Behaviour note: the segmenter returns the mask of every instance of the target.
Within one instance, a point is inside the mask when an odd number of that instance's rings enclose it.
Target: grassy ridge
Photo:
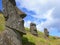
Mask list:
[[[38,33],[39,37],[34,36],[30,33],[28,28],[26,28],[27,33],[28,34],[24,35],[23,42],[24,45],[30,45],[28,44],[33,45],[60,45],[60,39],[56,39],[56,38],[52,36],[51,35],[48,39],[44,38],[44,34],[43,33],[38,31]],[[27,44],[27,41],[28,40],[28,42],[31,42]],[[26,40],[24,39],[28,39],[27,40]]]

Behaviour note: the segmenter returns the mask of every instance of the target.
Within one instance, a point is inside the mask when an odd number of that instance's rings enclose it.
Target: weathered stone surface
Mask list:
[[[30,26],[30,31],[33,35],[38,36],[36,25],[37,24],[31,23]]]
[[[0,40],[2,39],[2,41],[0,42],[1,45],[22,45],[22,40],[21,40],[21,37],[23,34],[26,34],[25,29],[24,29],[24,20],[23,19],[26,16],[26,14],[24,14],[23,12],[19,11],[19,9],[16,6],[15,0],[2,0],[2,5],[3,5],[3,13],[6,20],[6,30],[2,34],[0,38]],[[20,13],[19,12],[20,12]],[[1,43],[2,42],[2,43]]]
[[[24,17],[26,17],[26,14],[20,10],[16,7],[15,8],[17,12],[23,20]]]
[[[21,36],[16,35],[19,33],[16,34],[13,30],[9,29],[11,28],[6,28],[6,30],[5,30],[1,33],[0,34],[0,45],[22,45]]]
[[[47,29],[48,28],[44,28],[44,31],[45,37],[49,37],[49,33]]]
[[[22,33],[25,33],[25,31],[24,30],[22,30],[20,28],[21,27],[21,24],[20,23],[23,20],[22,17],[20,15],[23,15],[23,14],[20,14],[17,11],[18,8],[14,4],[15,3],[15,0],[13,0],[14,1],[14,3],[13,2],[11,2],[12,0],[10,1],[10,0],[2,0],[2,4],[3,4],[3,13],[4,13],[4,16],[6,18],[6,26],[8,26],[17,30],[20,32],[22,31]],[[20,12],[21,12],[21,11]],[[24,15],[25,15],[25,14]]]

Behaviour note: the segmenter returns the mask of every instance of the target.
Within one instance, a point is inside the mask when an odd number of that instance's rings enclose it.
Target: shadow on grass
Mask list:
[[[29,42],[27,38],[26,37],[22,37],[22,41],[23,45],[36,45],[32,42]]]

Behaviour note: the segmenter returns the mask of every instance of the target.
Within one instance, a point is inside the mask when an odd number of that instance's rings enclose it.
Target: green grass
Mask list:
[[[0,32],[4,30],[5,28],[5,20],[2,13],[1,15],[0,13]]]
[[[33,35],[28,31],[30,31],[29,28],[25,28],[27,32],[27,34],[22,37],[26,38],[28,41],[28,42],[32,42],[32,44],[30,45],[60,45],[60,39],[56,39],[55,37],[51,36],[50,35],[48,39],[44,38],[44,33],[38,31],[38,35],[40,36],[37,37]],[[22,40],[26,42],[22,44],[27,45],[29,45],[25,43],[27,43],[27,41],[24,39]]]

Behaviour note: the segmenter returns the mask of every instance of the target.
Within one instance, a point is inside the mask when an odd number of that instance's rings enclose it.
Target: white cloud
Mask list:
[[[48,4],[54,5],[58,4],[58,6],[60,2],[59,0],[16,0],[17,3],[21,3],[20,4],[18,7],[22,8],[21,7],[23,8],[24,7],[28,9],[29,10],[35,11],[37,14],[40,13],[41,9],[48,8],[49,5]],[[59,3],[58,3],[58,2],[59,2]]]
[[[40,19],[43,18],[45,19],[46,18],[51,20],[52,19],[52,15],[51,15],[53,11],[55,8],[53,8],[47,11],[48,12],[41,14],[43,15],[38,14],[34,15],[30,15],[33,17],[38,18]]]
[[[57,19],[53,18],[53,14],[51,13],[53,13],[55,8],[50,9],[52,10],[48,10],[44,17],[45,17],[46,21],[45,22],[41,22],[41,23],[37,25],[37,28],[41,30],[42,31],[45,29],[43,28],[48,28],[48,29],[50,33],[55,30],[55,31],[58,30],[56,31],[60,30],[60,20],[59,22],[60,19],[58,17]]]
[[[37,18],[37,20],[34,20],[33,22],[37,23],[37,27],[39,30],[43,31],[43,28],[47,27],[49,30],[60,30],[60,18],[58,19],[58,18],[56,19],[56,18],[54,18],[55,15],[52,14],[55,12],[56,9],[55,9],[56,6],[56,8],[59,7],[60,10],[60,5],[59,4],[60,4],[60,0],[16,0],[17,2],[21,4],[18,6],[19,8],[25,8],[30,11],[31,10],[31,11],[34,11],[36,13],[36,15],[31,15],[32,17]],[[25,25],[26,27],[29,27],[29,25],[32,22],[28,20],[28,21],[25,21]],[[42,22],[37,21],[37,20],[46,19],[46,21]],[[56,16],[58,16],[56,15]],[[54,7],[54,8],[53,7]],[[57,12],[56,12],[57,13]]]
[[[43,5],[47,4],[48,0],[16,0],[16,2],[22,4],[19,6],[17,6],[21,8],[22,7],[23,8],[24,7],[29,10],[31,10],[37,13],[37,14],[40,13],[42,7],[40,6],[45,6]]]
[[[27,21],[25,21],[24,26],[29,28],[30,26],[31,21],[29,20]]]
[[[41,22],[40,26],[40,30],[43,26],[43,28],[48,26],[48,25],[52,23],[53,20],[54,22],[54,19],[52,17],[53,10],[55,8],[52,8],[52,9],[47,11],[44,15],[43,17],[47,20],[45,22]],[[39,25],[38,26],[39,28]]]
[[[38,25],[37,26],[38,30],[43,31],[43,30],[46,26],[47,29],[50,24],[51,26],[51,22],[52,24],[54,20],[52,17],[52,14],[55,8],[53,8],[49,10],[45,13],[41,15],[33,15],[35,16],[31,15],[34,17],[39,19],[43,19],[43,18],[47,20],[44,22],[38,23],[37,21]],[[36,21],[36,20],[35,19],[35,21]]]

